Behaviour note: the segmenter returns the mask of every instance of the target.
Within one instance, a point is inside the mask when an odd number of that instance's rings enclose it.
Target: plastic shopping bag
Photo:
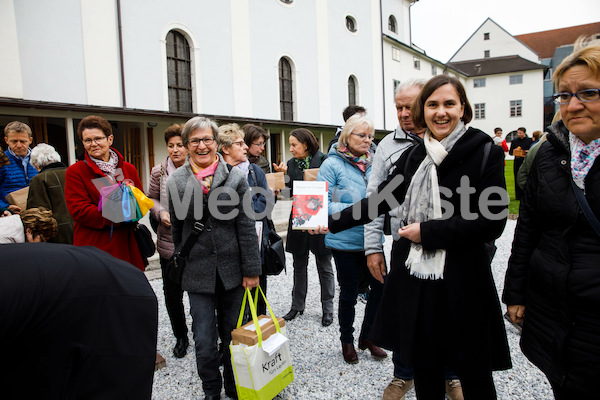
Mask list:
[[[270,400],[275,397],[294,380],[293,369],[289,341],[285,333],[285,328],[280,326],[260,287],[259,292],[264,298],[277,332],[263,341],[261,329],[250,290],[246,289],[241,309],[237,327],[241,326],[244,315],[245,304],[247,299],[250,306],[254,329],[258,337],[258,343],[251,346],[241,344],[230,344],[230,349],[236,384],[236,388],[239,400]]]
[[[148,210],[154,207],[154,202],[150,199],[138,188],[133,185],[128,185],[132,193],[136,200],[142,215],[142,218],[148,211]]]

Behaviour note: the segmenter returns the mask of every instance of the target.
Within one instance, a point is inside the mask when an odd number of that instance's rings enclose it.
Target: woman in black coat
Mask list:
[[[553,389],[556,399],[581,399],[598,398],[597,383],[600,379],[600,230],[594,230],[575,194],[579,192],[589,205],[591,214],[600,218],[600,164],[594,160],[600,155],[600,61],[600,41],[595,41],[584,47],[578,43],[573,54],[566,58],[555,71],[553,79],[559,93],[554,95],[555,102],[560,105],[562,120],[547,128],[547,141],[541,144],[533,163],[524,191],[502,298],[514,323],[524,321],[520,347],[527,358],[545,373]]]
[[[403,363],[414,368],[417,399],[444,399],[444,365],[454,371],[461,381],[465,399],[496,399],[491,371],[511,368],[510,355],[499,302],[490,267],[489,243],[501,235],[506,222],[508,198],[505,188],[502,149],[492,145],[491,137],[479,130],[465,127],[473,115],[463,85],[456,78],[440,75],[431,79],[423,88],[412,107],[415,124],[428,127],[424,142],[405,152],[398,160],[393,174],[380,185],[380,193],[390,182],[395,200],[404,204],[405,224],[399,231],[400,239],[393,243],[390,272],[387,276],[379,311],[371,333],[371,340],[378,345],[398,353]],[[368,209],[378,206],[375,217],[396,205],[379,202],[378,195],[372,195],[361,203],[361,219],[352,221],[352,207],[329,219],[329,228],[334,233],[352,226],[370,221]]]
[[[291,320],[304,311],[307,291],[307,271],[309,251],[315,255],[321,289],[322,315],[322,326],[329,326],[333,321],[333,300],[335,292],[335,285],[333,269],[331,261],[332,254],[330,250],[325,247],[323,234],[312,236],[307,231],[292,230],[291,214],[290,216],[286,242],[286,251],[293,254],[294,280],[291,309],[283,318],[287,320]],[[284,166],[283,162],[279,165],[273,164],[276,171],[286,173],[290,179],[285,180],[288,188],[293,189],[293,182],[297,180],[304,180],[304,170],[308,169],[319,168],[327,156],[319,151],[319,145],[312,132],[304,128],[299,128],[290,132],[290,151],[293,156]]]

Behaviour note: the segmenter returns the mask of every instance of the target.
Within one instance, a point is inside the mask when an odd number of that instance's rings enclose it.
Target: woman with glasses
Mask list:
[[[247,215],[242,200],[249,188],[245,173],[240,169],[229,166],[217,151],[219,130],[214,121],[204,117],[193,117],[183,126],[182,143],[187,147],[189,156],[184,165],[172,173],[167,182],[173,239],[176,251],[180,250],[189,237],[196,222],[201,221],[205,228],[195,240],[183,273],[182,288],[188,292],[194,337],[197,369],[207,400],[219,399],[223,383],[227,397],[237,398],[236,389],[229,348],[231,332],[236,326],[245,289],[258,286],[261,269],[255,221]],[[219,337],[223,346],[223,376],[220,371],[221,357],[217,344]]]
[[[256,220],[256,224],[259,224],[262,233],[261,241],[267,236],[269,230],[267,220],[270,216],[270,212],[273,206],[273,196],[267,184],[265,174],[259,166],[250,162],[248,156],[249,148],[245,139],[245,131],[240,129],[238,125],[234,123],[219,126],[219,151],[226,163],[236,167],[243,171],[247,178],[250,189],[252,193],[252,208],[255,213],[262,214],[269,211],[268,217]],[[266,314],[266,304],[261,296],[259,296],[257,311],[259,315]],[[260,285],[266,296],[267,290],[267,274],[260,274]],[[263,258],[263,250],[261,246],[261,261]],[[254,290],[253,296],[258,295],[258,291]]]
[[[99,188],[129,181],[138,189],[143,190],[136,168],[131,164],[125,161],[122,155],[112,146],[114,138],[111,125],[107,120],[101,117],[91,115],[82,119],[78,125],[77,134],[83,144],[85,152],[85,159],[74,164],[67,168],[65,179],[65,197],[68,209],[74,222],[73,244],[77,246],[93,246],[105,251],[117,258],[126,261],[143,271],[148,261],[141,254],[134,233],[135,225],[131,223],[121,222],[98,209],[100,198]]]
[[[329,326],[333,321],[333,300],[335,292],[335,285],[333,269],[331,262],[331,250],[326,248],[323,234],[312,236],[306,231],[292,229],[292,220],[290,212],[286,244],[286,251],[292,253],[293,257],[294,279],[291,310],[283,317],[286,321],[292,320],[299,314],[303,314],[308,287],[307,274],[309,251],[315,255],[321,290],[322,316],[322,326]],[[304,128],[298,128],[290,132],[289,143],[293,157],[284,164],[274,165],[274,170],[286,173],[289,178],[286,183],[287,187],[293,189],[293,182],[297,180],[304,180],[304,170],[309,169],[319,168],[327,156],[320,151],[318,142],[312,132]]]
[[[337,270],[337,278],[340,288],[338,314],[340,328],[343,358],[347,363],[356,364],[358,359],[354,345],[353,328],[358,291],[360,273],[367,277],[371,288],[366,306],[358,342],[359,348],[363,350],[368,348],[372,356],[380,360],[387,356],[386,352],[371,343],[368,338],[380,302],[383,285],[369,273],[364,247],[364,226],[358,226],[335,234],[327,233],[325,237],[325,245],[332,250]],[[338,212],[365,197],[373,155],[370,150],[374,132],[373,122],[363,114],[358,113],[348,119],[340,134],[338,142],[332,146],[327,158],[319,170],[317,181],[328,181],[329,215]]]
[[[563,60],[552,75],[557,91],[553,98],[559,106],[562,119],[547,128],[546,141],[540,144],[525,186],[504,286],[503,301],[513,322],[523,322],[521,346],[523,352],[548,378],[556,399],[598,398],[597,384],[600,379],[600,225],[600,166],[598,160],[600,153],[600,40],[595,40],[587,43],[582,38],[575,43],[574,52]]]
[[[248,147],[247,152],[247,157],[251,164],[255,164],[261,168],[265,174],[271,172],[271,168],[268,160],[263,155],[264,149],[265,151],[266,142],[270,137],[269,133],[259,126],[251,124],[247,124],[242,127],[244,134],[244,141]]]

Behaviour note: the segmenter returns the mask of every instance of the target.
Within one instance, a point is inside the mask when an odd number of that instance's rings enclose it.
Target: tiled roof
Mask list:
[[[546,67],[541,64],[534,63],[519,56],[514,55],[512,56],[507,56],[472,60],[448,63],[448,65],[462,72],[468,76],[480,76],[521,71],[525,71],[539,69],[545,69]]]
[[[578,37],[600,34],[600,22],[552,30],[519,35],[514,36],[538,54],[540,58],[544,59],[553,57],[556,48],[564,45],[573,44]]]

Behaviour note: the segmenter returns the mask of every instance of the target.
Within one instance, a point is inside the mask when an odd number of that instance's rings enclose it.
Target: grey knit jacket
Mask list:
[[[219,161],[208,196],[209,206],[211,215],[205,223],[205,228],[190,253],[183,275],[182,288],[188,292],[210,294],[215,293],[217,273],[227,291],[242,284],[242,278],[261,275],[261,266],[255,222],[244,213],[242,200],[244,195],[248,190],[248,183],[245,175],[238,167],[229,171],[220,154]],[[167,181],[167,186],[172,228],[172,234],[175,250],[179,250],[190,233],[195,222],[194,205],[199,213],[202,206],[202,188],[192,171],[188,160],[184,165],[172,173]],[[237,212],[239,213],[233,219],[216,216],[216,211],[224,215]],[[232,204],[226,204],[235,198],[237,193],[239,200]],[[215,196],[221,204],[215,208]],[[174,201],[173,195],[179,196]],[[201,217],[197,214],[199,221]]]
[[[394,164],[405,150],[413,144],[417,143],[420,138],[414,134],[405,132],[399,125],[395,131],[385,136],[378,144],[371,168],[371,173],[367,188],[367,197],[377,189],[380,183],[386,180],[388,176],[393,170]],[[383,244],[382,240],[384,221],[384,216],[380,216],[365,226],[364,231],[364,246],[366,255],[383,252]],[[390,211],[391,219],[391,227],[392,233],[397,232],[400,226],[400,219],[396,217],[400,215],[401,208],[398,207]]]

